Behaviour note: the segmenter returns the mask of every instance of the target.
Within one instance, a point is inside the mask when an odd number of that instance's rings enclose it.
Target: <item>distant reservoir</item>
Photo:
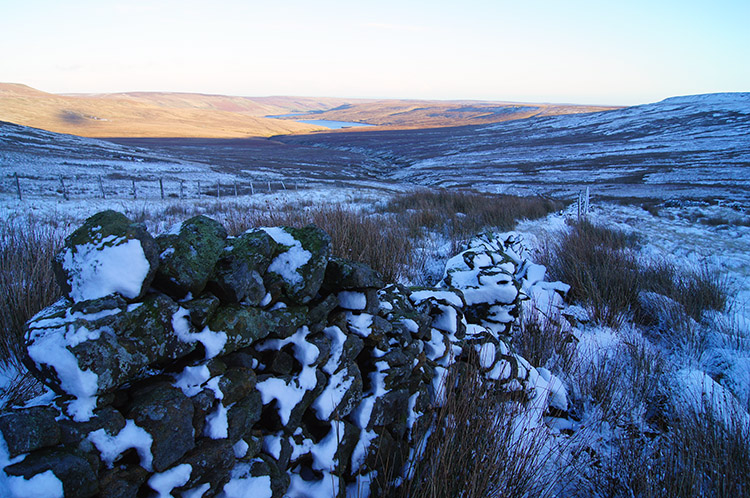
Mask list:
[[[332,129],[337,129],[353,127],[364,127],[373,126],[373,125],[355,122],[336,121],[332,120],[314,119],[308,120],[294,120],[298,122],[320,126]],[[281,118],[313,115],[317,113],[316,111],[311,111],[307,113],[297,113],[278,115],[270,115],[264,117],[268,118]]]
[[[373,125],[354,122],[337,121],[329,120],[297,120],[298,122],[326,127],[330,129],[338,129],[352,127],[364,127],[373,126]]]

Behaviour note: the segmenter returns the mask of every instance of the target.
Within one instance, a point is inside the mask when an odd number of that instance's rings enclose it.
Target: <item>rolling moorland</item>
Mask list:
[[[492,123],[538,115],[578,113],[609,109],[613,107],[461,101],[416,101],[291,97],[240,97],[183,93],[143,92],[108,94],[51,94],[18,84],[0,83],[0,120],[60,133],[65,133],[88,137],[171,137],[240,138],[320,131],[325,127],[296,122],[299,116],[282,117],[288,114],[310,113],[309,118],[368,123],[378,128],[395,129],[449,126]],[[270,116],[283,116],[277,120]]]
[[[750,262],[750,146],[750,93],[676,97],[658,103],[586,114],[537,116],[506,122],[425,129],[346,131],[235,139],[121,137],[98,141],[0,122],[1,210],[4,216],[3,245],[8,254],[40,256],[9,278],[5,289],[27,286],[40,295],[55,285],[34,286],[34,278],[65,237],[92,213],[111,207],[161,233],[196,213],[217,218],[235,235],[256,226],[318,224],[331,233],[339,255],[368,262],[393,281],[408,285],[441,286],[447,261],[466,248],[475,233],[489,231],[501,240],[513,229],[526,270],[538,262],[545,289],[571,287],[564,301],[547,302],[528,288],[523,314],[503,343],[538,369],[566,400],[540,416],[533,406],[515,399],[488,408],[486,392],[464,389],[472,398],[454,398],[427,431],[443,435],[393,481],[377,483],[381,487],[407,482],[387,496],[661,496],[743,496],[750,488]],[[348,493],[332,479],[302,474],[290,466],[290,496],[313,496],[313,485],[327,490],[323,496]],[[16,387],[24,373],[8,367],[4,402],[23,400]],[[176,496],[192,492],[173,479],[161,487],[155,481],[141,486]],[[573,199],[588,186],[592,194],[590,213],[579,218]],[[294,446],[302,467],[323,448]],[[354,119],[351,108],[318,114],[327,118]],[[238,486],[261,485],[244,474],[225,478]],[[480,447],[495,459],[477,459],[461,450]],[[218,496],[243,496],[228,484]],[[276,496],[277,490],[258,487],[258,496]],[[455,431],[456,419],[466,427],[477,430]],[[362,487],[348,491],[349,496],[363,496]],[[274,451],[266,445],[260,452],[265,459]]]

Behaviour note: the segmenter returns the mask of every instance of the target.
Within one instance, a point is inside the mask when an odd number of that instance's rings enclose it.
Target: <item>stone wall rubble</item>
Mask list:
[[[0,489],[19,496],[31,488],[69,497],[209,496],[377,496],[386,464],[398,469],[423,435],[435,407],[443,403],[445,380],[457,364],[476,362],[488,380],[504,390],[523,392],[545,413],[564,414],[567,408],[566,392],[545,373],[511,352],[504,340],[529,294],[545,295],[552,305],[567,289],[543,280],[543,270],[522,258],[515,239],[479,238],[470,249],[449,260],[443,282],[434,290],[387,284],[368,266],[331,256],[331,239],[318,228],[261,227],[230,238],[219,223],[199,215],[156,237],[118,212],[106,211],[90,218],[70,236],[52,264],[66,297],[35,316],[28,324],[26,366],[56,393],[31,406],[6,408],[0,415],[5,467]]]

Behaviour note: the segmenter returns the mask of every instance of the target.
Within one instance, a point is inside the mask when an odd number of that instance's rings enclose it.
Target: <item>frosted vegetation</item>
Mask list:
[[[394,468],[392,476],[381,476],[389,496],[644,496],[746,496],[750,483],[750,217],[739,209],[701,203],[674,205],[657,202],[623,205],[595,203],[589,218],[578,220],[572,207],[544,198],[525,198],[454,191],[420,191],[392,195],[328,190],[195,203],[111,201],[81,209],[79,205],[61,203],[38,212],[7,208],[0,226],[1,245],[0,317],[5,332],[0,347],[4,365],[3,403],[21,403],[45,392],[18,363],[25,320],[59,297],[49,262],[65,236],[92,212],[110,206],[143,223],[153,232],[162,232],[197,213],[213,217],[235,234],[256,226],[302,226],[314,222],[331,235],[335,253],[374,266],[387,280],[413,285],[433,285],[442,279],[446,263],[478,233],[515,231],[529,260],[538,263],[527,270],[528,279],[558,281],[571,286],[565,302],[552,302],[528,289],[523,315],[510,330],[510,347],[537,368],[553,394],[567,391],[568,399],[555,404],[568,417],[541,417],[532,405],[515,398],[499,405],[474,375],[446,380],[442,408],[430,431],[438,434],[406,471]],[[163,497],[185,477],[177,469],[154,477],[151,486]],[[188,390],[206,374],[196,370],[180,380]],[[251,492],[242,483],[242,468],[232,481],[238,495]],[[457,262],[455,278],[465,284],[472,275]],[[358,296],[342,294],[347,306],[356,308]],[[274,386],[260,386],[263,396],[279,395]],[[101,441],[110,445],[138,443],[137,433],[131,441]],[[298,250],[290,264],[300,263],[306,255]]]

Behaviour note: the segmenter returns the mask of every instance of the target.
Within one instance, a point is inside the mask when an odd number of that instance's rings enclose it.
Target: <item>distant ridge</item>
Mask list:
[[[744,101],[750,102],[750,92],[722,92],[718,93],[700,94],[693,95],[677,96],[666,98],[659,103],[672,104],[699,104],[722,103],[727,103],[734,104]]]
[[[18,83],[0,83],[0,120],[55,132],[90,137],[171,137],[226,138],[263,137],[324,131],[325,127],[297,122],[295,117],[283,117],[287,114],[313,112],[316,119],[358,122],[376,125],[370,129],[408,129],[487,124],[544,115],[570,114],[608,110],[615,107],[476,101],[438,101],[357,99],[280,96],[262,97],[244,97],[196,93],[140,92],[96,94],[52,94]]]

